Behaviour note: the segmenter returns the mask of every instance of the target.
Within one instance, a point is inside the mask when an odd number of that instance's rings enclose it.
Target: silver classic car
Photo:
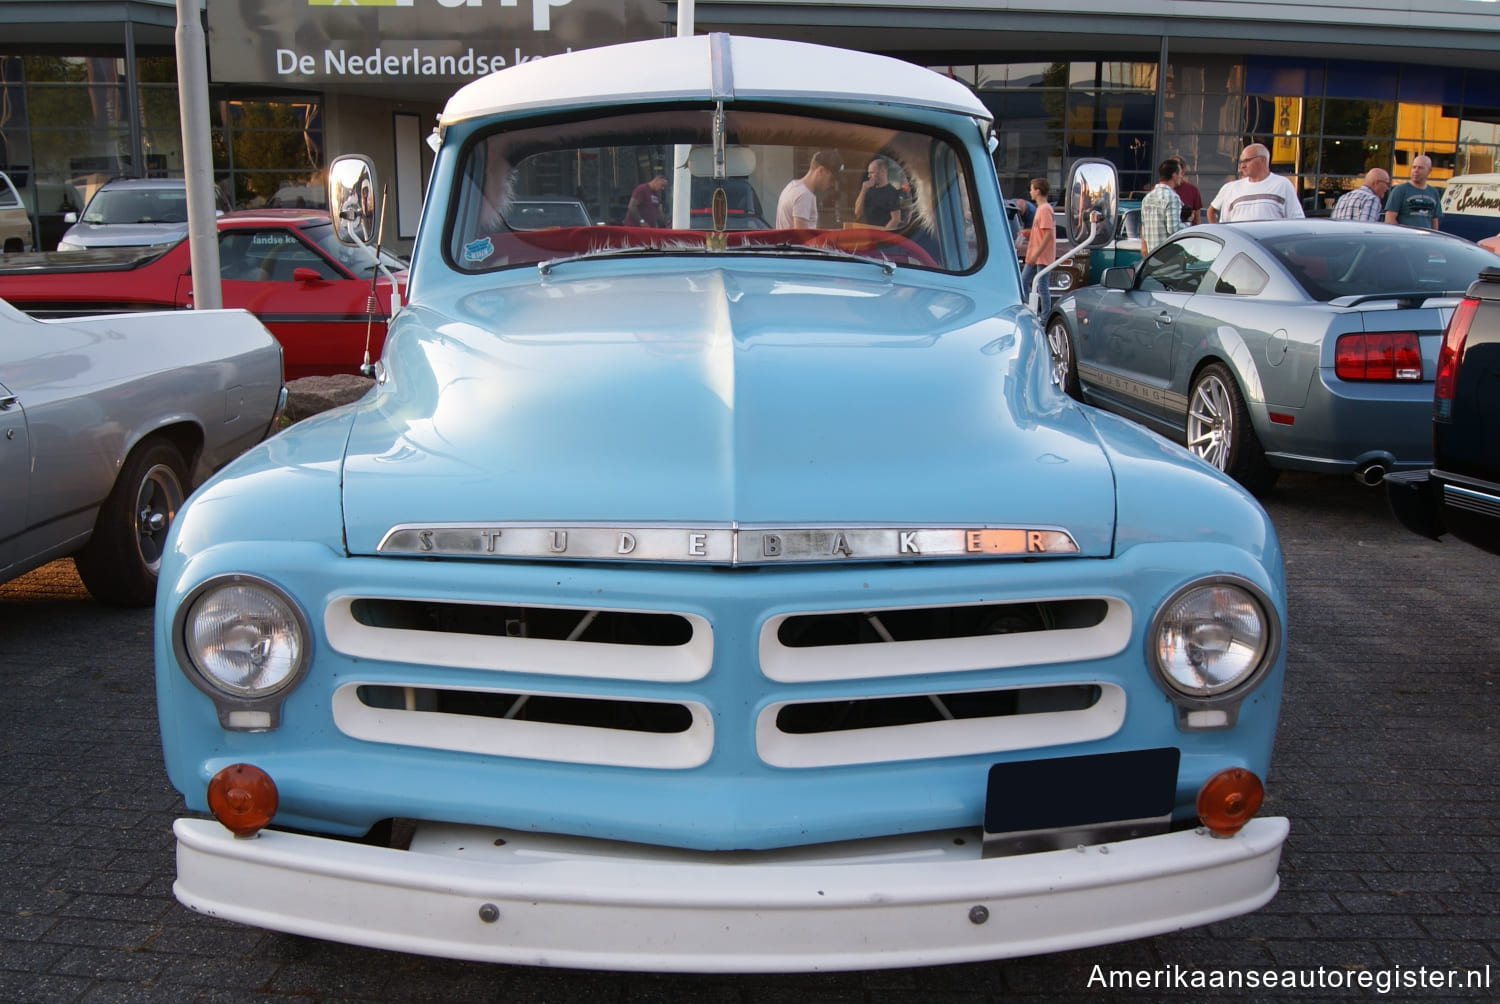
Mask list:
[[[1271,488],[1280,470],[1351,474],[1372,485],[1388,472],[1430,467],[1433,382],[1444,327],[1464,292],[1481,269],[1498,263],[1496,255],[1464,240],[1422,229],[1326,220],[1201,225],[1179,232],[1135,268],[1110,268],[1099,286],[1087,287],[1055,305],[1046,323],[1056,378],[1073,396],[1117,411],[1170,437],[1257,493]]]
[[[97,600],[120,605],[148,605],[153,601],[162,550],[172,521],[193,485],[268,434],[284,400],[280,345],[252,315],[240,310],[146,313],[48,321],[34,319],[0,300],[0,581],[8,580],[57,558],[73,555],[82,581]]]

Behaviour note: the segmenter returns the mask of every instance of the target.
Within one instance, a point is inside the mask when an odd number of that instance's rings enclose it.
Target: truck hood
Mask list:
[[[350,553],[374,554],[392,529],[504,523],[713,526],[873,526],[1060,528],[1070,533],[1084,556],[1110,554],[1115,520],[1114,480],[1107,458],[1081,410],[1049,384],[1043,339],[1034,318],[1011,305],[984,304],[950,288],[896,279],[816,279],[793,270],[740,272],[713,267],[665,276],[620,263],[603,279],[592,263],[585,278],[550,277],[522,285],[500,285],[460,298],[451,313],[410,305],[393,323],[384,354],[388,380],[362,404],[352,425],[344,472],[345,537]]]

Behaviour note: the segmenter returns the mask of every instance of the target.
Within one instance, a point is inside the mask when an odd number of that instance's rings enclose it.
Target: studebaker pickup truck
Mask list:
[[[581,51],[508,68],[464,87],[445,106],[412,265],[409,303],[394,317],[373,390],[359,402],[300,423],[244,456],[191,498],[173,528],[156,609],[157,689],[165,764],[194,816],[177,821],[178,899],[203,913],[288,932],[409,952],[511,963],[642,970],[769,971],[910,966],[1040,953],[1172,931],[1253,910],[1274,896],[1287,819],[1260,813],[1286,663],[1284,573],[1275,530],[1250,495],[1182,450],[1127,422],[1072,401],[1054,382],[1043,328],[1023,301],[983,104],[962,84],[894,59],[793,42],[709,34]],[[530,228],[507,207],[549,193],[598,205],[660,171],[670,226]],[[878,153],[898,164],[913,186],[913,213],[900,231],[841,226],[855,195],[837,180]],[[686,196],[697,179],[744,179],[808,226],[734,229],[717,191],[706,221]],[[342,157],[329,167],[336,228],[350,242],[371,231],[357,192],[379,189],[368,160]],[[1075,185],[1112,221],[1113,168],[1085,163]]]
[[[223,306],[245,309],[256,315],[283,345],[286,379],[360,372],[366,355],[375,360],[381,353],[391,306],[392,280],[398,285],[404,280],[404,263],[388,254],[383,259],[389,271],[371,278],[375,259],[372,251],[344,246],[334,239],[327,211],[276,209],[224,214],[217,219]],[[9,256],[0,262],[0,298],[36,318],[56,318],[192,307],[194,293],[189,242],[184,239],[165,247],[99,249]]]

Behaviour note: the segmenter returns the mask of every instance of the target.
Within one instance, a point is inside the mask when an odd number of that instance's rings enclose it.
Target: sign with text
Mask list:
[[[659,0],[207,0],[207,17],[210,58],[214,82],[272,83],[294,85],[445,82],[459,83],[529,60],[583,48],[663,36],[667,7]]]

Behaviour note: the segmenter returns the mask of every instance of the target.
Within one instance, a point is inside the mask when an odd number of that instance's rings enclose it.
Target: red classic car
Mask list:
[[[359,372],[367,347],[372,361],[380,357],[391,307],[391,281],[382,273],[373,284],[374,312],[370,312],[374,264],[365,248],[351,248],[335,240],[327,211],[276,209],[228,213],[218,219],[223,307],[243,307],[256,315],[283,345],[286,378]],[[185,239],[164,249],[107,249],[8,256],[0,270],[0,299],[35,317],[63,317],[193,306],[189,243]],[[406,264],[386,254],[383,260],[404,289]]]

